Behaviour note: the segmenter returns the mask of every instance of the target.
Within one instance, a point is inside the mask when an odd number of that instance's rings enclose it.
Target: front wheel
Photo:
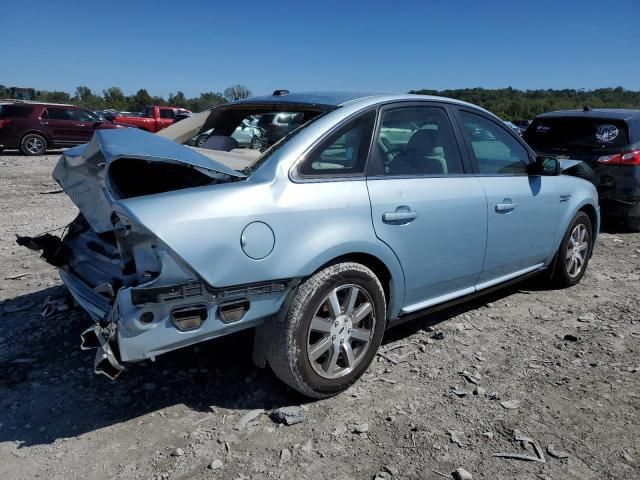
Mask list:
[[[583,212],[579,212],[574,218],[563,238],[560,248],[557,254],[554,272],[552,277],[552,281],[559,286],[572,286],[578,283],[585,273],[593,246],[593,233],[592,224],[588,215]]]
[[[301,285],[282,324],[278,326],[268,356],[269,363],[276,376],[300,393],[313,398],[322,398],[334,395],[346,389],[360,377],[371,363],[381,342],[386,323],[386,308],[384,292],[379,280],[369,268],[357,263],[346,262],[333,265],[315,274]]]

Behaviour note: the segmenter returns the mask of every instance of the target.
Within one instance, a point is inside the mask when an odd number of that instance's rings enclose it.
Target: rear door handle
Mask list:
[[[382,219],[384,223],[399,225],[407,224],[411,222],[417,218],[418,214],[417,212],[411,210],[409,206],[402,205],[396,208],[395,212],[387,212],[383,214]]]
[[[84,127],[87,125],[83,123],[79,123],[81,124],[76,124],[77,127]]]
[[[49,122],[47,121],[43,121],[45,122],[40,122],[41,125],[49,125]]]
[[[495,211],[498,212],[502,212],[507,213],[512,211],[517,207],[517,203],[513,202],[510,198],[505,198],[501,203],[497,203],[495,206]]]

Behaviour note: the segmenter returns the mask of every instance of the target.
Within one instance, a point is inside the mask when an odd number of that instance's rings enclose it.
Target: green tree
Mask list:
[[[71,98],[72,102],[83,106],[89,108],[97,110],[103,107],[104,103],[104,99],[93,92],[89,87],[85,86],[80,86],[76,88],[75,96]]]
[[[232,101],[243,99],[248,97],[252,95],[252,92],[246,87],[242,85],[234,85],[229,87],[224,90],[224,96],[227,100]]]
[[[104,103],[107,108],[112,108],[116,110],[125,111],[128,107],[128,101],[123,92],[119,87],[111,87],[103,91]]]
[[[70,96],[68,93],[61,91],[39,91],[36,95],[36,100],[49,103],[70,103]]]
[[[150,106],[155,104],[153,99],[146,89],[139,89],[134,96],[129,97],[129,106],[128,108],[132,111],[140,111],[146,106]]]

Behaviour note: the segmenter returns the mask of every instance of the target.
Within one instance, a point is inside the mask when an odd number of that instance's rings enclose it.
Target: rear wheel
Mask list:
[[[38,134],[31,133],[24,136],[21,141],[20,148],[23,154],[30,156],[39,155],[43,155],[46,153],[47,143],[44,137]]]
[[[563,238],[562,243],[556,257],[555,267],[552,279],[558,286],[571,286],[576,284],[580,281],[586,270],[592,249],[593,230],[589,216],[583,212],[579,212],[574,218]]]
[[[278,327],[268,354],[268,361],[276,376],[299,392],[310,397],[321,398],[337,394],[352,385],[368,367],[373,359],[381,342],[386,322],[385,296],[380,282],[371,270],[360,264],[348,262],[333,265],[317,273],[301,285],[283,323]]]
[[[200,135],[196,138],[195,145],[196,147],[200,147],[205,143],[209,136],[208,134],[202,134],[204,135]]]

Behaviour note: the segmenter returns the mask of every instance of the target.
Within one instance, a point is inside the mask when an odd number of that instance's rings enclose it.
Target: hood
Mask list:
[[[242,174],[220,163],[213,159],[172,141],[144,131],[132,129],[97,130],[89,144],[65,150],[53,172],[53,177],[83,214],[95,232],[102,233],[112,230],[111,218],[112,204],[120,199],[109,187],[109,168],[115,162],[121,163],[129,161],[133,165],[158,163],[167,166],[183,166],[196,171],[202,176],[210,177],[212,183],[237,178],[245,178]],[[150,182],[149,177],[134,174],[137,170],[132,169],[131,182]]]

